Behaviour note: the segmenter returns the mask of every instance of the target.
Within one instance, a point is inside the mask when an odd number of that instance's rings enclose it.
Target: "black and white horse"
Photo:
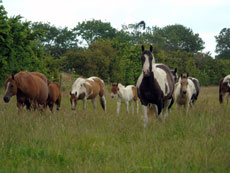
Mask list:
[[[142,72],[138,79],[136,86],[137,86],[137,90],[138,96],[140,99],[144,116],[143,117],[144,127],[146,127],[148,119],[147,110],[147,105],[152,104],[156,105],[156,115],[160,115],[162,112],[164,120],[168,115],[168,111],[170,103],[173,101],[172,97],[174,89],[174,79],[172,74],[170,70],[166,65],[162,64],[156,64],[152,49],[153,49],[151,44],[150,49],[151,50],[145,50],[143,44],[142,47],[142,54],[141,58],[142,64]]]

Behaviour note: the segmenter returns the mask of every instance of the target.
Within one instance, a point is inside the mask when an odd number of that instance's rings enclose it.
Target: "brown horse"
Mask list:
[[[49,106],[51,112],[53,113],[53,108],[55,103],[57,106],[57,110],[61,109],[60,108],[61,102],[61,89],[60,85],[56,82],[50,82],[48,86],[49,92],[47,101],[47,105]]]
[[[74,83],[72,86],[72,89],[70,93],[70,101],[72,106],[72,110],[75,110],[76,108],[77,100],[83,100],[83,107],[85,111],[86,109],[86,101],[87,99],[91,99],[94,106],[94,111],[96,111],[96,96],[99,95],[100,97],[100,101],[101,105],[105,112],[106,112],[106,100],[104,95],[105,91],[104,81],[101,79],[97,77],[91,77],[86,79],[82,78],[78,78]]]
[[[219,82],[219,101],[221,105],[223,102],[223,98],[226,93],[228,93],[227,99],[227,103],[229,102],[228,99],[229,101],[230,91],[230,75],[226,76],[225,78],[221,78]]]
[[[5,83],[5,93],[4,98],[3,98],[6,103],[10,101],[11,97],[15,95],[17,96],[17,106],[19,110],[20,111],[26,104],[27,109],[30,109],[31,103],[41,105],[44,107],[46,106],[46,101],[48,97],[48,87],[46,82],[44,81],[46,77],[45,78],[41,78],[41,76],[45,77],[37,72],[36,73],[30,72],[25,72],[23,71],[9,77],[7,75],[7,79]]]

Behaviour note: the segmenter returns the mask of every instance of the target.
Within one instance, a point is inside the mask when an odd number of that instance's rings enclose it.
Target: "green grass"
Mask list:
[[[0,105],[0,172],[230,172],[230,107],[227,105],[219,105],[218,100],[218,87],[208,87],[202,88],[200,96],[194,108],[185,116],[183,110],[176,110],[174,106],[167,120],[163,123],[154,117],[150,117],[147,128],[143,130],[142,116],[142,112],[140,108],[140,115],[127,115],[125,112],[125,106],[122,104],[120,117],[116,115],[116,101],[111,99],[107,93],[108,112],[105,114],[100,106],[98,100],[98,106],[97,113],[94,114],[92,103],[88,102],[86,115],[83,114],[82,102],[78,103],[76,114],[72,113],[68,95],[70,86],[63,93],[63,98],[60,112],[52,114],[48,111],[42,114],[35,112],[28,112],[24,110],[22,114],[18,115],[16,107],[16,100],[15,98],[7,104],[3,102],[2,96],[5,91],[1,90]]]

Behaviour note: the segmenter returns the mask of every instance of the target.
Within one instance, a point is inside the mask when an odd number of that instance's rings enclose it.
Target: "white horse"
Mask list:
[[[175,102],[177,107],[180,106],[184,106],[186,110],[186,114],[187,113],[190,105],[191,108],[197,99],[199,94],[199,88],[200,88],[198,80],[194,78],[189,77],[188,79],[188,74],[184,74],[186,73],[182,74],[180,78],[179,77],[179,81],[175,84],[175,88],[173,96],[174,98],[174,102]]]
[[[94,110],[96,113],[96,106],[97,108],[96,102],[96,98],[99,94],[100,98],[100,101],[101,105],[105,112],[106,112],[106,106],[105,91],[104,81],[101,79],[97,77],[91,77],[87,79],[82,78],[78,78],[74,83],[72,86],[72,89],[70,93],[70,101],[72,106],[72,110],[75,110],[76,108],[77,101],[80,99],[83,100],[83,104],[84,112],[86,109],[86,101],[89,99],[91,99],[94,106]]]
[[[136,90],[136,87],[134,85],[130,85],[126,86],[126,87],[119,83],[120,84],[112,84],[112,90],[111,97],[114,98],[116,97],[117,99],[117,114],[121,113],[120,112],[120,107],[121,103],[125,103],[126,105],[126,110],[128,114],[129,112],[129,104],[130,102],[132,114],[134,114],[134,110],[133,101],[137,102],[136,103],[136,108],[137,114],[139,113],[138,98]]]

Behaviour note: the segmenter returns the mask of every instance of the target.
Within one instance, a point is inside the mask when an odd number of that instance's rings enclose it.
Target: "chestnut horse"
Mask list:
[[[46,106],[46,101],[48,97],[48,89],[46,76],[38,72],[25,72],[23,71],[16,74],[11,77],[7,76],[7,80],[5,82],[5,93],[4,98],[3,98],[6,103],[9,102],[12,96],[16,95],[17,99],[17,106],[19,110],[19,111],[26,105],[27,109],[30,109],[31,103],[41,105],[44,107]]]
[[[224,78],[220,79],[219,84],[219,101],[221,105],[223,102],[223,98],[226,93],[228,93],[227,98],[227,105],[229,101],[230,91],[230,75],[225,76]]]
[[[105,92],[105,88],[104,81],[101,79],[97,77],[91,77],[86,79],[80,77],[73,83],[71,92],[70,93],[70,101],[72,106],[72,110],[76,110],[76,105],[78,100],[83,100],[83,104],[84,112],[86,109],[86,101],[89,99],[91,99],[94,106],[94,110],[96,113],[96,98],[98,94],[100,97],[100,101],[101,105],[105,112],[106,112],[106,105]]]
[[[150,50],[145,50],[143,44],[142,47],[142,53],[141,57],[142,65],[142,72],[138,79],[136,86],[137,86],[137,90],[138,96],[140,99],[144,116],[143,117],[144,127],[146,127],[148,119],[147,110],[147,106],[148,108],[149,104],[154,104],[157,109],[156,110],[156,115],[160,115],[162,112],[164,120],[168,115],[168,111],[172,105],[173,100],[172,96],[174,89],[174,79],[172,74],[170,70],[166,65],[162,64],[156,64],[155,62],[155,58],[154,58],[152,45],[150,46]]]
[[[112,83],[112,87],[111,92],[112,90],[111,97],[113,98],[117,97],[117,114],[121,113],[120,112],[120,106],[122,102],[126,104],[126,109],[128,114],[129,112],[129,102],[131,105],[132,115],[134,112],[133,101],[136,102],[136,107],[137,115],[139,111],[138,102],[138,98],[136,88],[136,86],[132,85],[130,85],[126,86],[126,87],[119,83],[114,83],[113,85]]]
[[[49,92],[48,95],[47,104],[49,107],[51,112],[53,113],[53,108],[55,103],[57,106],[57,110],[61,109],[60,108],[61,102],[61,89],[60,85],[56,82],[49,82],[48,88]]]

